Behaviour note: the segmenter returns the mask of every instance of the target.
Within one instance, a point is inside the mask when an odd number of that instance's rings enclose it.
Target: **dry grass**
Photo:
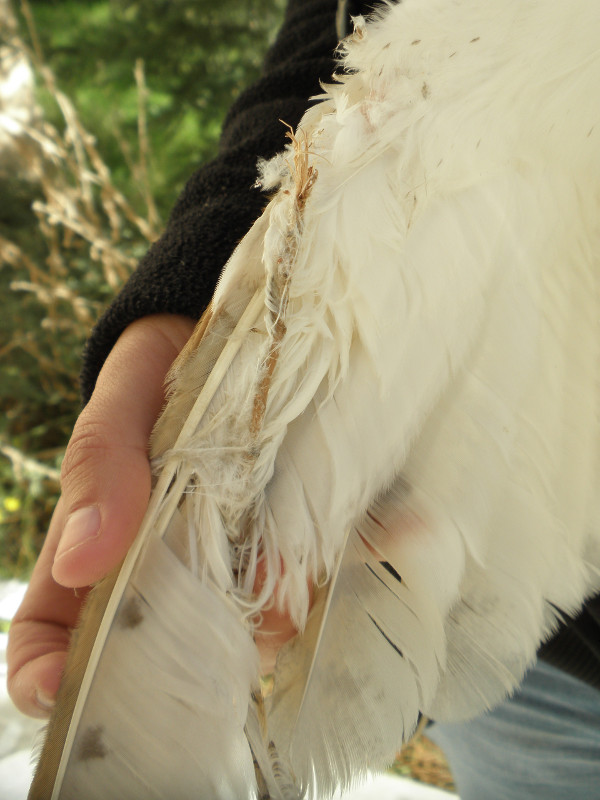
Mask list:
[[[149,189],[145,99],[146,95],[143,64],[138,62],[135,70],[139,99],[139,159],[129,165],[143,196],[143,214],[115,187],[92,134],[83,126],[70,99],[61,91],[41,52],[29,3],[21,0],[21,11],[29,27],[27,40],[20,35],[8,0],[2,0],[2,22],[3,55],[11,64],[31,65],[39,90],[52,100],[60,112],[60,123],[52,126],[35,107],[26,119],[0,106],[0,124],[4,149],[0,176],[8,183],[16,177],[33,199],[30,213],[34,215],[21,236],[8,225],[0,235],[0,260],[4,292],[2,314],[10,320],[0,345],[3,392],[0,409],[5,419],[0,431],[0,568],[25,573],[35,559],[43,531],[58,492],[58,470],[65,445],[79,407],[79,394],[76,379],[82,346],[103,306],[125,281],[142,254],[159,233],[159,218]],[[122,150],[127,160],[129,151],[123,142]]]
[[[454,782],[443,752],[424,735],[420,735],[407,744],[397,758],[392,768],[393,772],[423,783],[435,786],[443,790],[454,791]]]

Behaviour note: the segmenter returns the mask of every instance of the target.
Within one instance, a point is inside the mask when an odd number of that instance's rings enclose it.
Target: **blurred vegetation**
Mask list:
[[[214,153],[223,116],[238,92],[256,76],[265,50],[280,23],[284,0],[221,0],[217,3],[201,0],[0,0],[0,180],[3,186],[0,213],[0,574],[28,575],[37,554],[58,492],[58,472],[64,448],[79,408],[77,379],[82,345],[96,319],[155,237],[187,176]],[[30,64],[35,76],[35,92],[27,119],[20,118],[2,91],[2,82],[13,68]]]
[[[117,186],[131,191],[138,147],[139,89],[134,79],[135,62],[142,58],[146,75],[146,110],[153,161],[149,179],[159,209],[165,216],[194,166],[208,160],[214,152],[224,114],[241,89],[258,74],[266,47],[282,18],[283,0],[52,0],[29,0],[34,14],[40,46],[63,91],[70,97],[86,127],[94,133]],[[59,121],[52,97],[39,96],[49,120]]]

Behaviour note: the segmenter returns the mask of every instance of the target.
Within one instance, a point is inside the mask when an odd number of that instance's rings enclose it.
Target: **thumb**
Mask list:
[[[139,527],[147,505],[151,487],[151,476],[148,458],[148,442],[152,428],[164,403],[164,378],[172,362],[191,334],[194,324],[187,318],[168,315],[158,315],[139,320],[128,327],[116,343],[101,371],[92,397],[76,423],[64,458],[61,476],[62,499],[61,504],[62,529],[52,568],[53,578],[64,587],[83,587],[98,581],[123,559]]]

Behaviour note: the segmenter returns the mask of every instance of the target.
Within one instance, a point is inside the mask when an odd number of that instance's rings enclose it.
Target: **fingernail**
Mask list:
[[[50,714],[54,708],[55,704],[55,699],[47,695],[41,690],[36,690],[35,699],[36,703],[41,710],[47,714]]]
[[[82,508],[77,510],[68,516],[61,537],[55,556],[55,562],[69,552],[75,549],[91,539],[97,537],[100,531],[101,519],[100,513],[98,507],[94,506]]]

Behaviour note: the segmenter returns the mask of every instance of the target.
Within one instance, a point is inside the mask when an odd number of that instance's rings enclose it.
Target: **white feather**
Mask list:
[[[306,115],[287,152],[263,166],[263,185],[279,192],[228,264],[213,301],[211,320],[199,348],[180,364],[173,395],[155,434],[155,454],[162,473],[149,516],[115,591],[84,682],[61,767],[65,787],[84,779],[87,763],[77,765],[72,741],[99,727],[109,755],[96,763],[102,784],[123,786],[121,797],[148,797],[147,786],[170,787],[168,797],[323,796],[388,762],[422,713],[441,719],[467,718],[498,702],[517,685],[541,642],[552,633],[558,612],[574,612],[600,585],[600,540],[598,506],[600,323],[600,112],[594,100],[600,80],[599,9],[595,2],[406,0],[363,22],[344,46],[347,72]],[[211,656],[185,688],[169,653],[156,658],[173,711],[152,704],[157,678],[143,676],[149,639],[119,633],[116,605],[119,595],[152,596],[159,556],[182,595],[149,603],[166,653],[175,646],[182,663],[192,665],[204,646]],[[273,695],[264,705],[257,694],[257,654],[249,634],[276,589],[303,633],[280,652]],[[170,639],[169,620],[188,616],[197,632],[188,645]],[[173,768],[161,761],[159,743],[173,736],[172,750],[196,748]],[[139,729],[156,727],[156,744],[124,750]],[[117,666],[125,659],[135,676],[135,694]],[[254,594],[259,560],[267,568],[264,587]],[[308,621],[310,582],[320,587]],[[123,704],[113,724],[112,702]],[[54,798],[77,796],[59,788]],[[215,721],[203,724],[205,706]],[[254,755],[259,785],[251,777]]]
[[[161,540],[151,540],[145,552],[143,567],[129,582],[97,666],[84,710],[72,741],[69,760],[64,763],[62,785],[56,797],[91,800],[110,797],[184,800],[190,796],[190,785],[179,777],[193,775],[196,796],[235,799],[246,796],[254,781],[254,768],[243,731],[247,713],[248,697],[257,672],[256,648],[234,609],[228,607],[211,588],[195,579]],[[142,688],[144,695],[141,706],[133,713],[131,694]],[[101,686],[111,686],[109,703]]]

